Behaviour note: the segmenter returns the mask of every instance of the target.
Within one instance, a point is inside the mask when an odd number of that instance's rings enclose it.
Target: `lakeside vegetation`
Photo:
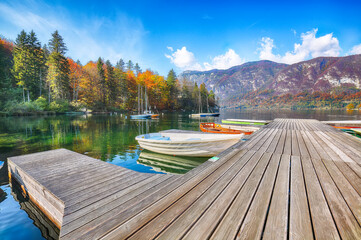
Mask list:
[[[54,32],[47,45],[42,45],[33,31],[26,33],[23,29],[14,42],[8,40],[0,36],[0,115],[12,114],[17,115],[23,115],[31,113],[62,113],[70,111],[121,112],[132,112],[138,110],[139,91],[146,91],[149,105],[153,111],[189,111],[216,107],[216,97],[212,91],[208,92],[204,84],[198,85],[185,79],[179,80],[172,68],[166,77],[161,76],[156,72],[149,69],[142,71],[138,63],[134,63],[130,60],[126,62],[120,58],[114,67],[111,62],[100,57],[97,61],[90,61],[84,66],[79,62],[65,56],[67,49],[65,42],[58,31]]]

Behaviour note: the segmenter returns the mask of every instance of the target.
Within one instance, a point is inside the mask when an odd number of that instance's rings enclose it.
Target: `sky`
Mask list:
[[[229,1],[225,0],[211,1],[155,1],[109,1],[105,0],[99,1],[89,0],[85,1],[57,0],[50,1],[32,0],[0,0],[0,35],[14,41],[21,30],[29,31],[34,30],[42,44],[47,43],[55,29],[62,35],[68,48],[66,55],[85,64],[91,60],[95,61],[100,57],[115,64],[121,57],[124,61],[131,60],[138,63],[143,70],[151,69],[165,76],[172,67],[178,73],[187,70],[196,70],[225,69],[251,61],[266,60],[290,64],[321,56],[343,56],[361,53],[361,1],[354,0],[330,1],[274,1]]]

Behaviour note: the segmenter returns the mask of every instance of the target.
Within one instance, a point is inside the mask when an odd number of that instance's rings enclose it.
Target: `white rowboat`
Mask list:
[[[209,157],[215,156],[233,145],[240,141],[245,134],[211,134],[179,133],[169,133],[163,132],[161,133],[152,133],[148,134],[140,135],[135,138],[139,143],[140,147],[154,152],[171,155],[178,156]]]

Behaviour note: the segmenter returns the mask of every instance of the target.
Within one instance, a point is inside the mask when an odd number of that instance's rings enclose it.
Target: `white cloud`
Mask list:
[[[193,53],[187,50],[185,46],[179,49],[174,52],[172,47],[167,47],[172,53],[171,55],[165,54],[166,57],[169,58],[174,65],[182,70],[197,70],[201,71],[215,69],[227,69],[236,65],[239,65],[245,62],[233,49],[229,49],[225,54],[216,56],[212,58],[210,63],[205,61],[202,66],[196,59]]]
[[[186,47],[185,46],[180,49],[178,49],[170,55],[165,54],[166,57],[170,59],[173,64],[177,67],[183,70],[202,70],[202,68],[200,64],[199,64],[194,56],[194,54],[186,49]],[[169,47],[168,49],[170,49],[172,51]]]
[[[354,46],[349,53],[352,54],[361,54],[361,44]]]
[[[261,47],[259,50],[260,55],[259,56],[260,59],[269,60],[285,63],[291,64],[299,62],[307,59],[311,56],[313,58],[321,56],[338,56],[341,50],[338,39],[334,37],[332,33],[320,37],[316,37],[317,29],[312,29],[314,30],[301,34],[302,44],[294,43],[294,50],[286,52],[284,56],[278,54],[276,55],[272,52],[275,47],[273,43],[273,39],[267,37],[263,37],[261,41]]]
[[[204,66],[206,70],[217,69],[227,69],[234,66],[242,64],[246,61],[240,57],[233,49],[229,49],[224,55],[219,55],[213,58],[211,63],[206,62],[205,61]]]

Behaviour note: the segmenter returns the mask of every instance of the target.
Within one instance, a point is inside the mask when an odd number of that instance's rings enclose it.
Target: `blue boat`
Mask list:
[[[130,118],[133,119],[150,119],[152,115],[150,114],[141,114],[139,115],[131,115]]]

